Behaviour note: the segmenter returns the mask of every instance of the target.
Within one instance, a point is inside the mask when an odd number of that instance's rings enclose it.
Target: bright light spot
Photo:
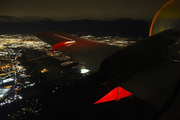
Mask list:
[[[50,70],[47,69],[44,69],[40,71],[42,72],[40,73],[44,73]]]
[[[81,69],[81,73],[83,74],[89,72],[89,69]]]
[[[22,99],[22,96],[19,96],[19,99]]]
[[[0,88],[0,98],[4,96],[10,89],[11,88]]]
[[[34,86],[34,84],[30,84],[30,86]]]
[[[14,81],[14,79],[10,78],[3,80],[3,83],[8,83],[6,82]]]

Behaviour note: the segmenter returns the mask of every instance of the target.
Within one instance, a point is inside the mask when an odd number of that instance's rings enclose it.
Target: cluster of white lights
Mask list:
[[[14,81],[14,79],[13,78],[10,78],[3,80],[3,83],[8,83],[6,82]]]
[[[89,69],[81,69],[81,73],[84,74],[89,72]]]
[[[8,100],[4,100],[4,102],[0,103],[0,106],[2,106],[6,104],[12,103],[13,102],[17,99],[22,99],[22,96],[18,95],[14,95],[14,97],[10,97]]]
[[[10,89],[10,88],[5,89],[7,88],[0,88],[0,98],[4,96],[4,94],[5,96],[7,92],[8,93]]]

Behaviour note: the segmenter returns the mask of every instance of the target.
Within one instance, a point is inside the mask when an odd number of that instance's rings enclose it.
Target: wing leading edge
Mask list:
[[[41,32],[34,34],[36,36],[49,44],[53,46],[53,51],[56,49],[58,49],[64,53],[70,56],[75,60],[84,65],[91,70],[96,72],[99,68],[102,61],[107,57],[119,50],[120,50],[120,47],[107,45],[108,44],[99,43],[95,41],[84,39],[66,34],[54,31],[48,31],[44,32]]]

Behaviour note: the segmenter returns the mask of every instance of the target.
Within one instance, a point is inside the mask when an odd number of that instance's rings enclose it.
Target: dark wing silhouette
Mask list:
[[[132,94],[136,96],[157,108],[160,108],[168,102],[172,96],[176,89],[180,78],[180,40],[180,29],[173,29],[171,30],[167,30],[147,38],[136,43],[123,49],[119,50],[120,48],[100,43],[90,40],[83,39],[54,31],[42,32],[35,34],[38,37],[48,43],[54,46],[55,49],[59,49],[59,44],[63,48],[65,48],[60,50],[76,60],[81,63],[83,63],[94,71],[98,70],[98,74],[95,80],[97,84],[102,84],[95,92],[94,96],[95,98],[94,102],[101,99],[102,97],[111,91],[116,91],[113,93],[117,94],[118,92],[117,98],[113,96],[114,98],[109,97],[109,100],[106,99],[104,102],[117,99],[118,100],[120,99],[119,94],[121,87],[126,90],[129,91],[127,96]],[[70,46],[68,45],[73,44]]]
[[[145,101],[157,108],[160,108],[168,102],[179,85],[180,75],[180,29],[171,29],[173,30],[168,30],[152,36],[145,39],[123,49],[110,56],[104,60],[100,68],[99,74],[101,74],[101,69],[109,69],[107,73],[103,73],[106,72],[102,70],[103,74],[107,76],[99,77],[99,80],[106,83],[95,92],[96,100],[101,98],[110,91],[119,86],[123,88]]]

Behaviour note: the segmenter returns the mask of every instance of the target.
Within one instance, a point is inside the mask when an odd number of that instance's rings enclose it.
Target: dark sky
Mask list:
[[[2,27],[4,22],[9,23],[13,23],[36,22],[36,23],[40,21],[56,21],[56,23],[61,21],[84,20],[91,20],[110,21],[114,21],[123,19],[133,20],[137,21],[138,20],[149,22],[151,21],[156,13],[168,0],[4,0],[0,2],[0,20]],[[9,25],[9,29],[11,25]]]

